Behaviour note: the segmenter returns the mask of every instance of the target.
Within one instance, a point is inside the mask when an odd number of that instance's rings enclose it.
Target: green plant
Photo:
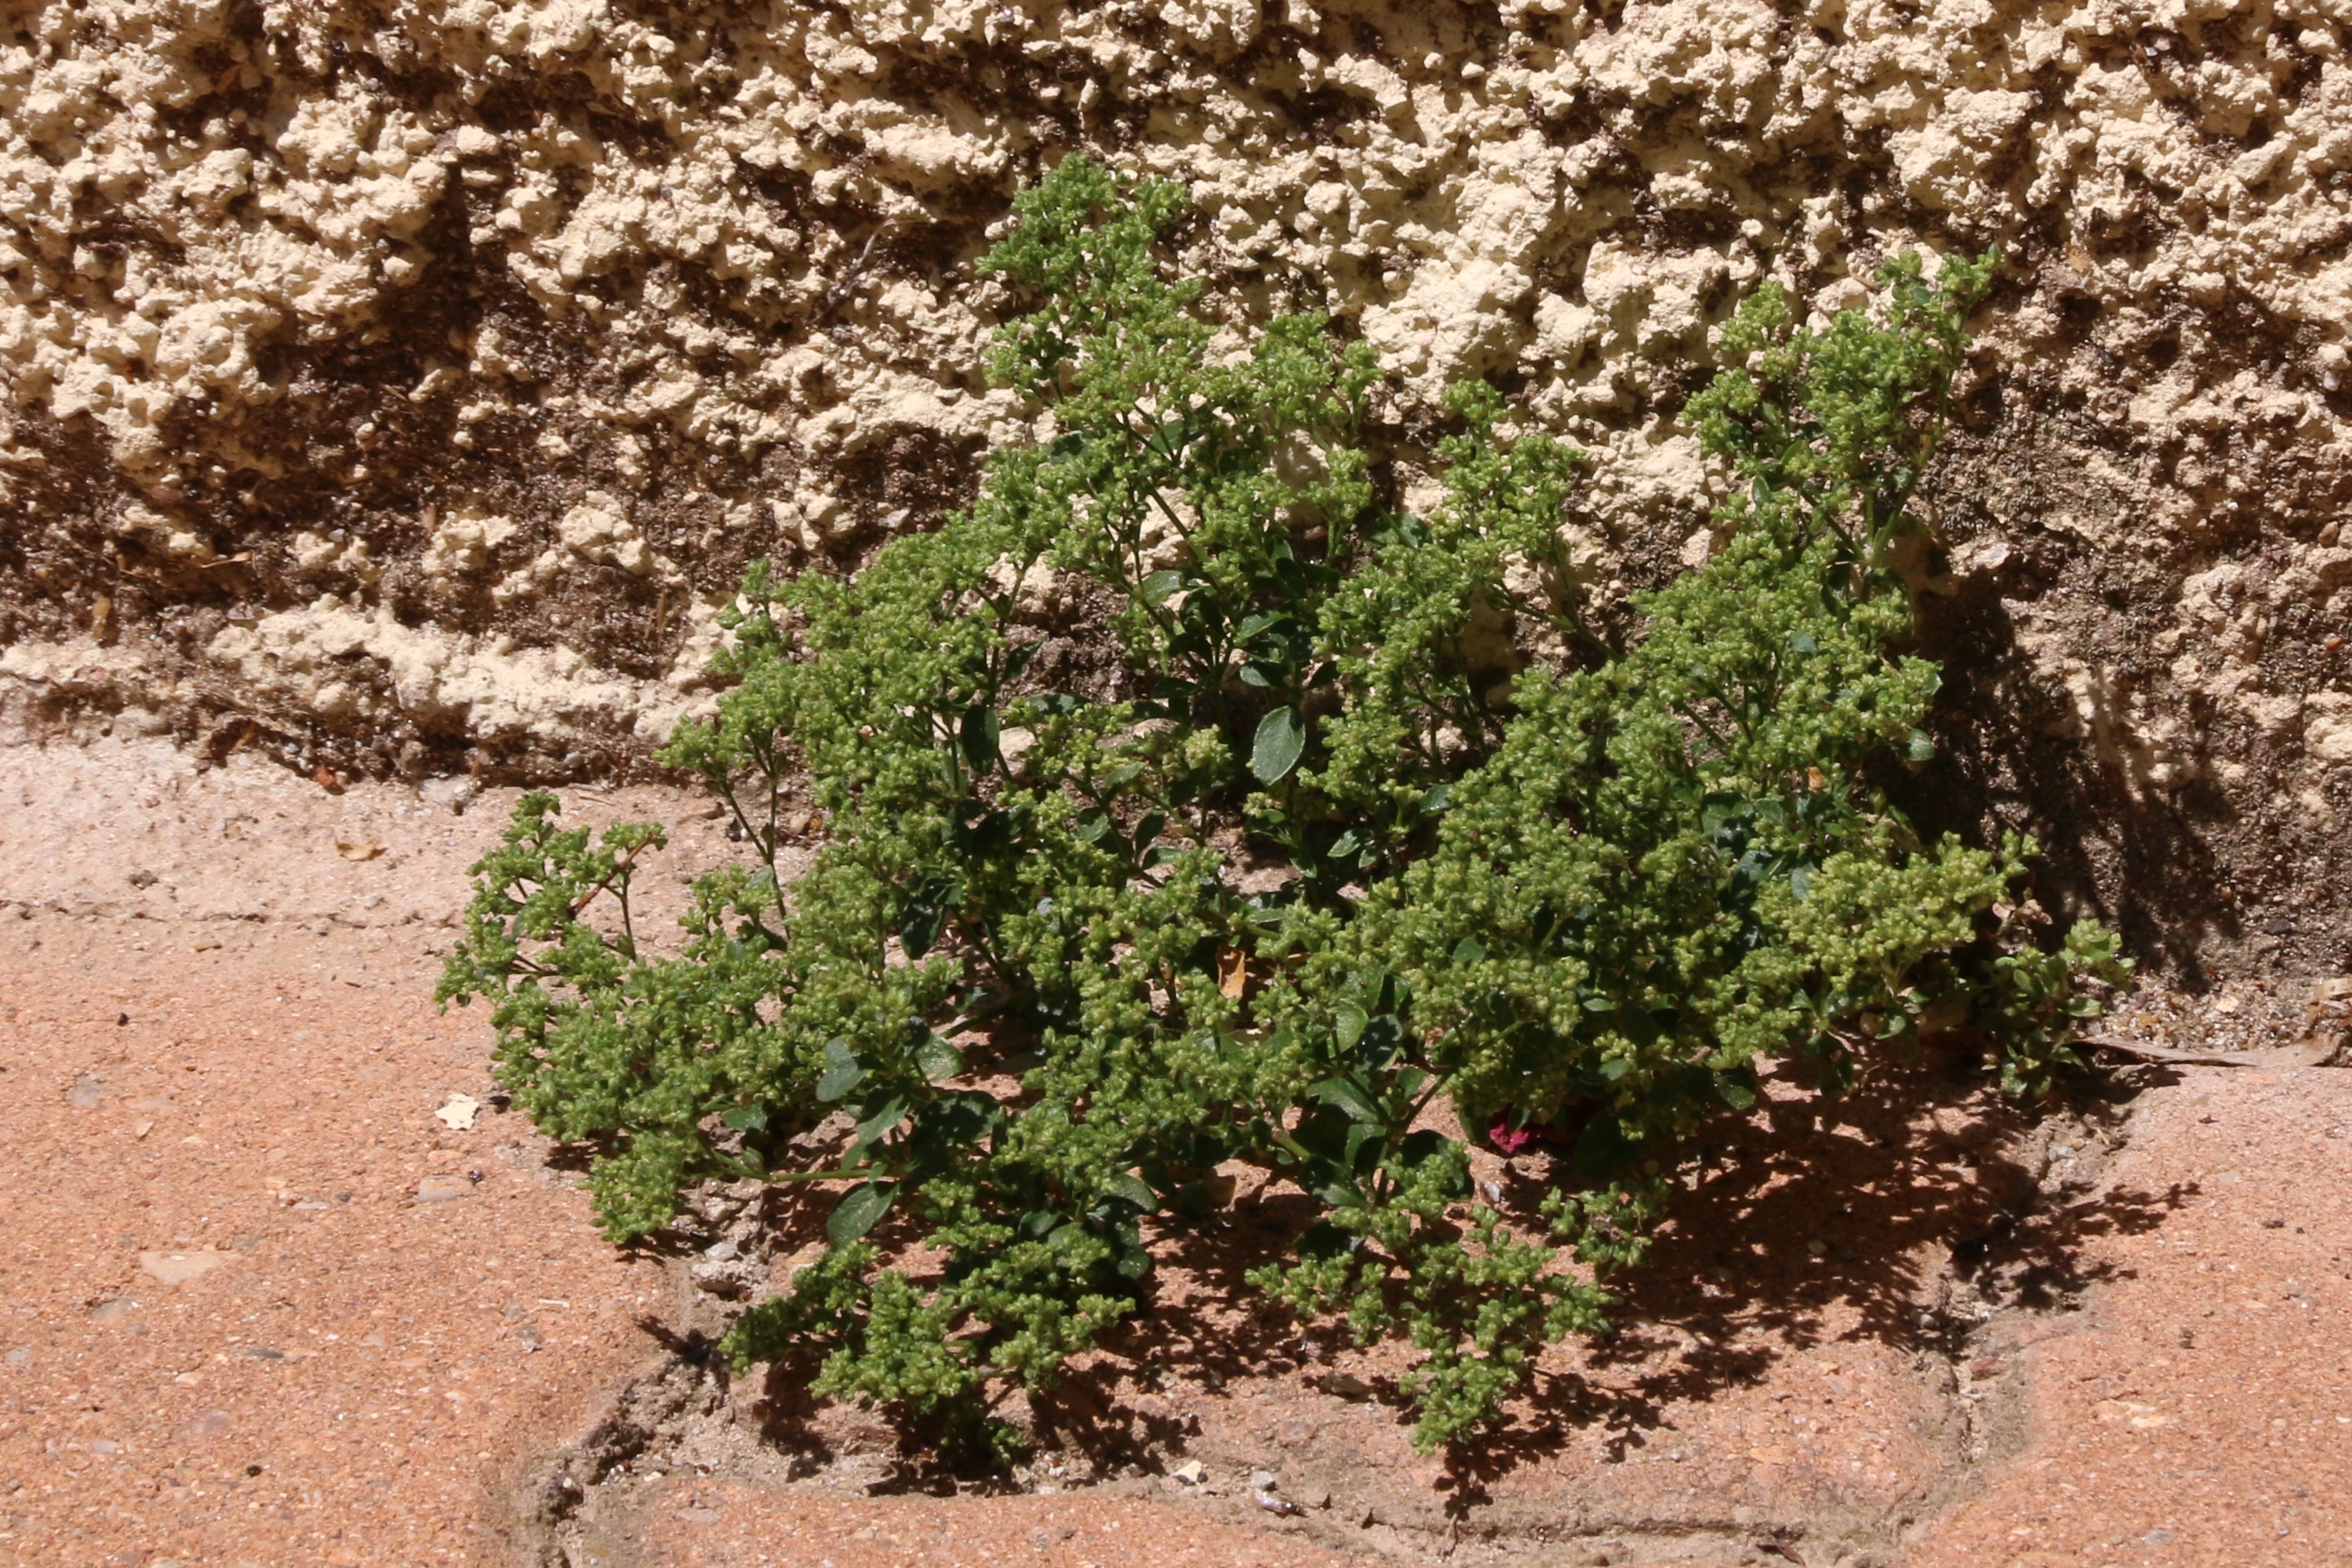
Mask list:
[[[491,856],[439,995],[494,998],[500,1076],[551,1135],[593,1145],[597,1212],[616,1239],[659,1227],[688,1183],[716,1175],[834,1184],[827,1253],[734,1331],[739,1357],[822,1354],[816,1390],[940,1420],[967,1417],[1010,1379],[1040,1385],[1139,1304],[1152,1267],[1146,1227],[1181,1225],[1216,1203],[1215,1167],[1241,1161],[1324,1206],[1290,1260],[1249,1275],[1271,1299],[1422,1353],[1408,1383],[1424,1446],[1454,1441],[1496,1416],[1547,1343],[1601,1324],[1606,1275],[1636,1261],[1664,1192],[1646,1161],[1757,1098],[1759,1059],[1802,1060],[1832,1092],[1937,1016],[1979,1018],[2028,1087],[2063,1061],[2088,976],[2122,980],[2111,937],[2080,925],[2056,953],[2017,948],[1989,911],[2020,882],[2029,847],[1924,843],[1869,779],[1875,759],[1926,761],[1935,667],[1903,653],[1911,604],[1885,561],[1936,443],[1964,328],[1992,262],[1888,263],[1878,308],[1806,331],[1768,286],[1725,329],[1727,370],[1688,413],[1739,478],[1713,560],[1639,602],[1644,632],[1613,650],[1541,585],[1567,581],[1557,530],[1580,458],[1540,434],[1505,439],[1502,400],[1477,382],[1450,392],[1444,503],[1420,517],[1387,507],[1360,429],[1376,367],[1312,314],[1276,320],[1246,352],[1228,352],[1157,255],[1181,193],[1073,157],[1025,194],[987,267],[1032,305],[1000,335],[995,373],[1053,413],[1057,436],[990,456],[978,502],[933,535],[894,541],[855,578],[750,576],[720,668],[735,682],[713,724],[686,728],[666,758],[705,781],[757,853],[699,879],[681,953],[641,952],[626,915],[631,864],[658,830],[560,831],[552,796],[532,794]],[[1548,1197],[1509,1214],[1471,1190],[1469,1140],[1540,1132],[1559,1145]],[[1046,681],[1028,593],[1049,572],[1082,604],[1097,664]],[[796,881],[777,874],[785,802],[802,787],[824,824],[823,847]],[[936,1268],[920,1281],[894,1257],[919,1241]]]

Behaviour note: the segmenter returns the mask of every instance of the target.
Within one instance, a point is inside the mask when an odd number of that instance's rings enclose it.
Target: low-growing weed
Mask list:
[[[1638,1262],[1676,1143],[1754,1104],[1768,1061],[1833,1092],[1931,1028],[1974,1024],[2025,1091],[2064,1064],[2096,981],[2125,979],[2112,936],[2084,925],[2042,952],[2008,918],[2032,846],[1923,840],[1873,779],[1928,762],[1936,666],[1906,652],[1912,603],[1889,568],[1992,261],[1888,262],[1874,307],[1809,330],[1768,285],[1724,329],[1727,369],[1686,413],[1738,477],[1706,564],[1637,601],[1639,633],[1612,647],[1579,604],[1559,532],[1582,460],[1553,438],[1507,429],[1504,401],[1477,382],[1449,393],[1442,502],[1415,516],[1389,506],[1361,430],[1378,368],[1317,315],[1285,317],[1241,346],[1202,318],[1199,284],[1167,280],[1157,244],[1184,197],[1073,157],[1025,194],[987,265],[1028,307],[999,336],[994,372],[1052,415],[1052,438],[992,454],[977,504],[931,535],[895,539],[855,577],[751,575],[733,617],[718,718],[681,732],[666,760],[704,781],[756,853],[698,880],[682,951],[642,952],[625,914],[632,864],[659,829],[562,830],[551,795],[531,794],[489,857],[440,996],[493,999],[499,1075],[549,1134],[592,1147],[596,1212],[615,1239],[662,1227],[689,1183],[759,1175],[829,1204],[829,1249],[733,1331],[740,1358],[821,1357],[815,1390],[940,1423],[968,1419],[1014,1382],[1043,1385],[1147,1298],[1155,1231],[1206,1213],[1236,1167],[1309,1194],[1321,1217],[1250,1284],[1293,1312],[1412,1344],[1418,1440],[1441,1446],[1497,1418],[1547,1343],[1603,1324],[1608,1276]],[[1549,1155],[1545,1197],[1521,1211],[1472,1186],[1473,1145]],[[786,811],[816,813],[823,841],[803,874],[778,874]],[[1077,637],[1047,623],[1039,599],[1082,606]]]

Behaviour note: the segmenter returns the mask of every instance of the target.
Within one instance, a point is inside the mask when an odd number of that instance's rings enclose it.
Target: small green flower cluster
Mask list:
[[[559,830],[552,796],[531,794],[490,856],[440,996],[493,998],[501,1078],[551,1136],[589,1145],[600,1220],[616,1239],[661,1227],[687,1185],[716,1176],[828,1184],[830,1249],[733,1332],[739,1358],[821,1358],[815,1390],[936,1422],[966,1419],[1014,1383],[1043,1385],[1149,1297],[1152,1237],[1223,1202],[1236,1161],[1320,1206],[1288,1260],[1246,1276],[1271,1301],[1417,1351],[1406,1385],[1427,1448],[1496,1421],[1548,1343],[1602,1325],[1606,1276],[1640,1260],[1662,1152],[1757,1100],[1759,1060],[1798,1061],[1832,1091],[1928,1028],[1977,1023],[2028,1088],[2064,1063],[2091,987],[2126,977],[2110,936],[2083,925],[2048,954],[2021,942],[2005,915],[2031,846],[1924,842],[1871,779],[1874,763],[1926,763],[1935,666],[1903,653],[1911,601],[1888,568],[1993,261],[1887,264],[1877,306],[1806,330],[1768,286],[1726,328],[1727,371],[1688,413],[1738,477],[1713,559],[1638,604],[1643,633],[1612,647],[1577,604],[1559,532],[1581,458],[1539,434],[1504,439],[1501,399],[1475,382],[1449,394],[1442,502],[1413,517],[1383,503],[1382,472],[1359,434],[1378,369],[1318,315],[1285,317],[1245,345],[1202,318],[1199,285],[1164,277],[1159,240],[1185,206],[1181,191],[1072,158],[1024,194],[986,267],[1030,307],[1000,334],[994,372],[1051,414],[1051,438],[992,455],[977,504],[931,535],[894,540],[855,577],[749,578],[719,665],[733,684],[714,722],[684,730],[666,760],[702,779],[757,854],[700,878],[678,955],[640,953],[625,915],[631,866],[659,829]],[[1469,1179],[1475,1140],[1549,1152],[1544,1199],[1514,1214]],[[803,875],[778,875],[782,823],[803,791],[824,841]],[[1041,620],[1037,583],[1084,620],[1074,639]]]

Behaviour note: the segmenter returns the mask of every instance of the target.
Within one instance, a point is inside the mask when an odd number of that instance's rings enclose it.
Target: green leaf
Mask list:
[[[935,1033],[930,1033],[918,1049],[917,1062],[928,1082],[936,1084],[954,1078],[963,1072],[965,1062],[962,1054],[954,1045]]]
[[[1132,1174],[1118,1173],[1107,1184],[1109,1193],[1129,1202],[1144,1214],[1154,1213],[1159,1207],[1159,1201],[1150,1186]]]
[[[1335,1013],[1335,1034],[1339,1049],[1344,1051],[1353,1051],[1363,1036],[1370,1019],[1363,1007],[1352,1000],[1340,1003]]]
[[[1933,759],[1936,754],[1937,748],[1933,740],[1926,732],[1914,728],[1909,735],[1906,747],[1906,755],[1909,760],[1915,763],[1924,763]]]
[[[836,1204],[827,1220],[827,1237],[835,1247],[845,1247],[866,1235],[889,1209],[896,1197],[897,1183],[883,1181],[868,1181],[848,1190]]]
[[[868,1112],[856,1126],[856,1147],[862,1150],[879,1143],[897,1128],[905,1118],[908,1101],[904,1094],[895,1094]]]
[[[837,1039],[829,1042],[825,1048],[824,1065],[816,1085],[815,1092],[819,1101],[827,1103],[839,1101],[851,1092],[865,1077],[866,1069],[843,1040]]]
[[[899,928],[900,940],[909,959],[919,959],[926,956],[936,943],[944,926],[948,912],[942,905],[932,904],[915,904],[908,907]]]
[[[1295,1245],[1301,1258],[1318,1260],[1336,1259],[1349,1254],[1358,1240],[1328,1221],[1319,1221],[1301,1233]]]
[[[1362,1207],[1366,1197],[1349,1170],[1344,1166],[1318,1164],[1303,1175],[1302,1183],[1311,1194],[1328,1206],[1336,1208]]]
[[[1288,775],[1298,762],[1306,746],[1306,722],[1295,708],[1286,707],[1268,712],[1256,729],[1253,747],[1252,771],[1262,783],[1271,786]]]
[[[1182,577],[1181,572],[1171,570],[1161,570],[1151,573],[1144,579],[1139,586],[1139,596],[1145,604],[1157,605],[1176,593],[1181,586]]]
[[[769,1118],[767,1106],[755,1105],[739,1107],[724,1113],[721,1118],[723,1124],[739,1132],[759,1133],[766,1130]]]
[[[1316,1083],[1307,1092],[1312,1096],[1339,1110],[1353,1121],[1372,1124],[1385,1124],[1386,1118],[1377,1102],[1363,1086],[1348,1078],[1331,1078]]]
[[[974,1092],[943,1093],[918,1109],[910,1125],[907,1145],[912,1159],[908,1176],[920,1179],[947,1170],[961,1153],[968,1150],[1001,1123],[1002,1110],[991,1097]]]
[[[962,753],[974,772],[983,772],[993,766],[999,757],[1001,727],[998,714],[992,707],[974,706],[967,710],[961,720],[960,737]]]

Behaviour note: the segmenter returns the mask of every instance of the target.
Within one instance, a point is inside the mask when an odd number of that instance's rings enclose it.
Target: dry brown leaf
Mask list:
[[[1237,949],[1227,947],[1220,949],[1218,956],[1219,988],[1221,995],[1230,999],[1240,999],[1244,994],[1247,983],[1247,956]]]
[[[363,862],[373,860],[383,852],[384,845],[373,841],[337,841],[338,854],[346,861]]]

